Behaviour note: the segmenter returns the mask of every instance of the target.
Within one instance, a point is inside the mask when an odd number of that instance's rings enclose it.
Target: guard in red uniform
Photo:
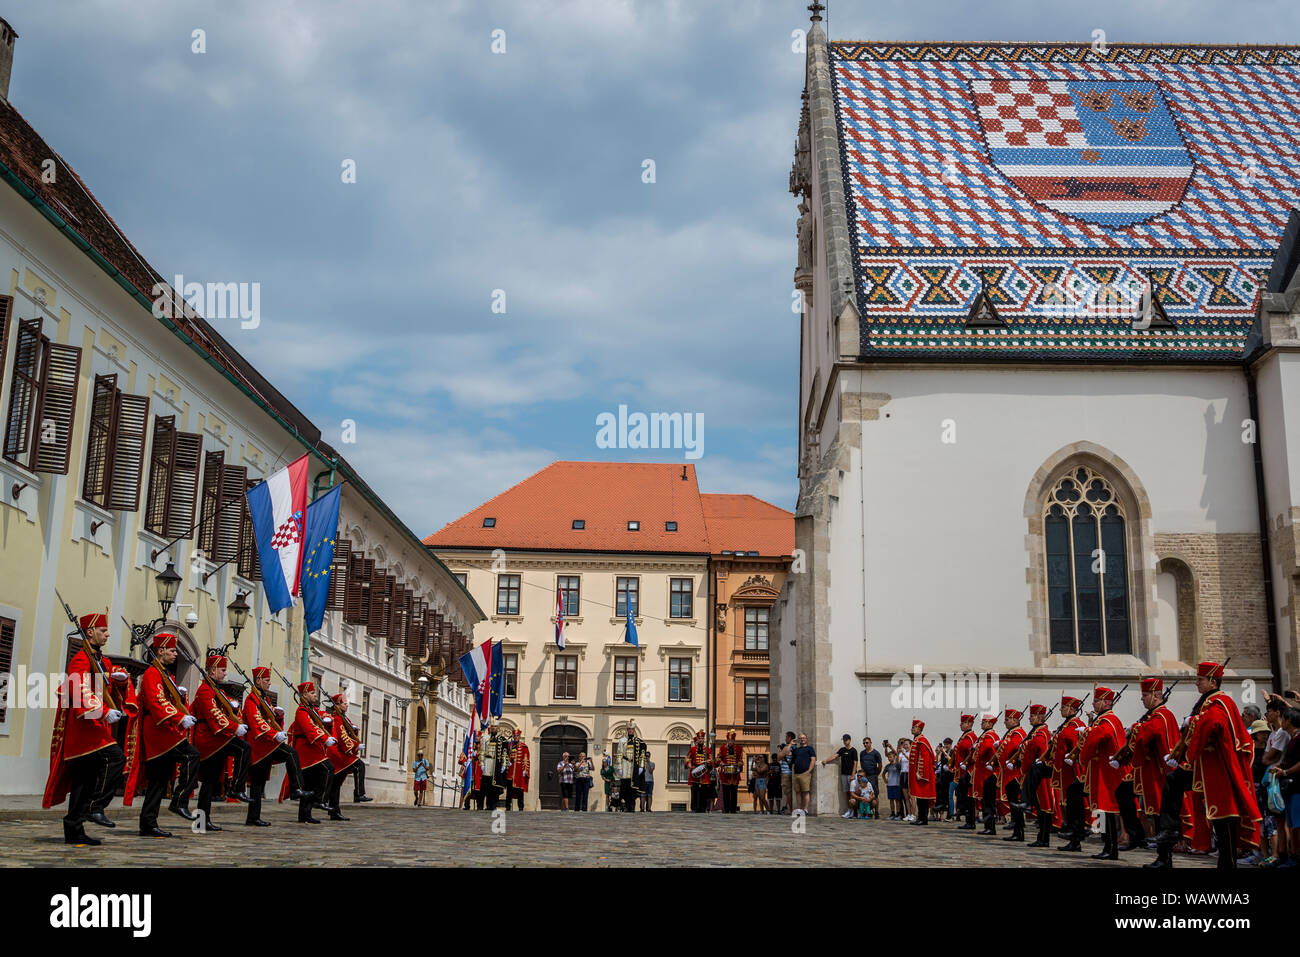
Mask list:
[[[110,638],[106,614],[86,614],[78,620],[86,639],[69,664],[68,677],[60,689],[60,698],[51,741],[50,769],[42,804],[47,809],[68,799],[68,811],[64,819],[65,843],[77,845],[98,845],[103,842],[86,834],[83,825],[88,820],[108,828],[117,826],[104,813],[131,758],[115,740],[114,725],[127,719],[126,740],[133,750],[134,739],[129,721],[139,711],[127,671],[115,666],[100,651]]]
[[[1068,842],[1057,849],[1073,852],[1080,852],[1086,828],[1086,815],[1087,805],[1083,778],[1073,756],[1081,735],[1086,727],[1079,714],[1083,701],[1075,696],[1063,695],[1061,701],[1062,722],[1053,737],[1051,753],[1052,783],[1061,811],[1063,829]]]
[[[999,737],[994,728],[997,718],[996,714],[985,714],[982,718],[980,735],[973,749],[973,764],[974,786],[980,796],[981,818],[985,827],[980,833],[984,835],[996,835],[997,795],[997,777],[996,766]]]
[[[1022,785],[1033,788],[1032,793],[1022,793],[1021,797],[1035,810],[1038,829],[1036,840],[1026,845],[1032,847],[1049,847],[1052,823],[1056,809],[1055,795],[1048,775],[1041,773],[1041,769],[1047,766],[1052,735],[1046,725],[1047,707],[1040,704],[1031,704],[1029,711],[1031,729],[1020,749],[1019,765],[1022,777]],[[1036,785],[1025,784],[1036,780]],[[1036,768],[1040,769],[1040,773],[1033,773]]]
[[[717,758],[719,783],[721,788],[724,813],[738,813],[738,789],[744,764],[743,748],[736,740],[736,730],[729,730],[725,742],[719,746]]]
[[[1112,710],[1116,693],[1108,688],[1098,686],[1093,695],[1097,715],[1092,724],[1084,733],[1079,750],[1079,759],[1084,768],[1085,788],[1092,806],[1097,812],[1105,814],[1105,838],[1103,848],[1094,858],[1115,860],[1119,859],[1119,808],[1116,792],[1122,777],[1122,767],[1116,755],[1124,745],[1126,738],[1122,722]]]
[[[691,811],[701,813],[707,812],[711,803],[710,780],[713,764],[713,756],[707,742],[705,730],[698,730],[688,751],[687,764],[691,798]]]
[[[1012,833],[1005,837],[1003,841],[1023,842],[1025,838],[1024,812],[1017,807],[1021,797],[1020,789],[1022,776],[1019,750],[1026,737],[1026,732],[1021,726],[1022,712],[1013,708],[1007,708],[1004,713],[1004,723],[1007,733],[1003,736],[997,751],[997,773],[999,798],[1010,806]]]
[[[141,677],[137,697],[141,712],[137,721],[137,758],[126,784],[124,804],[130,805],[134,797],[141,768],[145,776],[146,792],[140,815],[139,829],[141,836],[170,837],[171,833],[158,827],[158,815],[167,785],[179,770],[170,811],[192,821],[195,815],[182,807],[179,798],[193,789],[199,772],[200,757],[187,734],[197,721],[189,712],[182,694],[167,671],[177,658],[177,635],[165,632],[156,634],[152,640],[153,658],[150,666]]]
[[[927,826],[930,808],[936,797],[936,763],[933,748],[923,734],[925,722],[914,718],[911,727],[912,741],[908,774],[910,791],[917,804],[917,819],[913,824]]]
[[[1163,699],[1163,682],[1160,677],[1144,678],[1141,683],[1142,701],[1147,711],[1129,730],[1130,759],[1132,763],[1134,793],[1140,801],[1145,834],[1149,837],[1155,834],[1155,823],[1160,813],[1160,802],[1169,770],[1164,758],[1171,752],[1179,737],[1177,719],[1165,705]]]
[[[266,697],[271,683],[271,670],[265,666],[252,669],[253,687],[245,698],[242,714],[243,721],[249,729],[246,739],[250,746],[250,795],[246,826],[271,826],[260,815],[266,785],[275,764],[282,762],[286,765],[286,782],[290,784],[289,798],[297,800],[315,795],[304,788],[297,754],[288,744],[288,734],[283,728],[283,711],[270,705]]]
[[[337,743],[316,711],[319,695],[313,682],[308,681],[298,685],[299,704],[289,733],[301,767],[302,779],[309,789],[300,793],[298,823],[322,823],[311,815],[313,795],[327,795],[333,787],[332,770],[328,750]]]
[[[333,783],[327,802],[330,808],[330,818],[336,820],[349,820],[340,813],[341,789],[343,781],[348,775],[358,775],[354,780],[354,803],[372,800],[363,794],[364,783],[364,763],[360,757],[360,733],[347,717],[347,700],[344,694],[340,693],[331,697],[332,707],[326,712],[321,712],[323,721],[338,742],[328,750],[333,774]]]
[[[972,728],[976,717],[972,714],[961,714],[960,719],[961,734],[954,747],[954,771],[956,783],[956,804],[958,816],[964,816],[966,822],[958,828],[964,830],[975,830],[975,798],[972,792],[972,778],[968,763],[978,737]]]
[[[1215,832],[1219,869],[1235,869],[1239,842],[1247,848],[1258,849],[1260,815],[1254,793],[1252,776],[1253,742],[1233,699],[1221,690],[1223,667],[1213,662],[1202,662],[1198,668],[1198,690],[1202,690],[1203,700],[1198,710],[1189,720],[1186,755],[1193,772],[1192,790],[1197,800],[1204,800],[1205,814]]]
[[[524,796],[528,790],[531,770],[530,750],[522,738],[522,728],[514,728],[510,749],[509,780],[505,806],[509,811],[513,798],[519,811],[524,809]]]
[[[216,686],[226,679],[227,659],[220,654],[210,654],[206,661],[207,680],[201,681],[188,708],[197,720],[193,733],[195,746],[200,756],[199,782],[200,786],[196,811],[200,818],[201,830],[214,832],[223,830],[211,820],[211,805],[216,788],[225,770],[227,758],[239,754],[231,742],[244,736],[248,729],[227,697]]]

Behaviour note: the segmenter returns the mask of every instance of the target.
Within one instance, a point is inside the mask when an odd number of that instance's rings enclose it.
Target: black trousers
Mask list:
[[[1037,813],[1038,809],[1037,799],[1038,787],[1044,779],[1050,776],[1051,768],[1045,762],[1036,761],[1026,775],[1021,793],[1025,796],[1023,802],[1029,805],[1031,813]]]
[[[258,764],[252,766],[249,771],[250,799],[246,821],[250,824],[260,819],[265,787],[275,764],[283,762],[286,766],[286,774],[289,779],[292,790],[301,792],[305,787],[298,757],[294,749],[285,744],[281,744]]]
[[[227,757],[236,756],[236,764],[238,764],[238,751],[233,745],[237,739],[232,739],[199,764],[199,789],[196,812],[202,815],[200,822],[204,827],[211,818],[211,806],[215,792],[225,768]]]
[[[506,809],[510,810],[513,804],[519,811],[523,811],[524,791],[508,784],[506,796]],[[579,796],[576,799],[574,810],[586,810],[582,805],[585,801],[585,794],[580,785],[575,784],[575,790]]]
[[[232,750],[235,759],[231,778],[226,791],[227,795],[243,794],[246,790],[247,781],[251,760],[251,746],[242,738],[233,738],[228,746]]]
[[[1008,781],[1006,787],[1007,800],[1011,806],[1010,815],[1013,835],[1023,838],[1025,829],[1025,817],[1024,812],[1017,809],[1014,805],[1020,802],[1021,792],[1021,785],[1019,781]]]
[[[920,824],[928,824],[931,799],[916,798],[917,808],[917,822]]]
[[[1192,785],[1193,775],[1190,769],[1180,767],[1171,771],[1166,777],[1161,799],[1161,810],[1158,820],[1158,828],[1155,840],[1158,846],[1167,845],[1170,849],[1180,839],[1182,832],[1182,814],[1185,795]]]
[[[301,770],[302,781],[315,796],[300,798],[298,819],[299,823],[306,821],[312,817],[311,811],[314,802],[319,801],[324,803],[333,787],[333,772],[329,760],[325,759],[310,767]]]
[[[1040,809],[1037,813],[1037,823],[1038,829],[1037,842],[1045,846],[1049,843],[1051,836],[1052,821],[1053,817],[1051,813]]]
[[[66,827],[80,829],[94,810],[102,810],[107,807],[121,781],[126,762],[125,753],[115,742],[107,747],[69,761],[68,766],[70,785],[67,814],[63,820]]]
[[[987,831],[991,833],[996,833],[996,825],[997,783],[995,775],[991,775],[983,782],[982,793],[982,821]]]
[[[738,813],[738,784],[722,784],[723,806],[724,813]]]
[[[967,824],[974,826],[975,814],[975,803],[971,793],[971,780],[969,773],[958,781],[956,791],[956,807],[958,815],[964,817]]]
[[[1084,803],[1084,785],[1081,779],[1077,779],[1065,790],[1065,806],[1063,814],[1063,826],[1066,834],[1071,841],[1082,841],[1086,830]]]
[[[693,783],[690,785],[691,791],[691,811],[698,813],[704,813],[708,811],[709,794],[710,789],[708,784],[704,783]]]
[[[487,809],[492,810],[496,809],[498,805],[501,793],[496,784],[485,777],[482,782],[482,788],[480,795],[478,807],[482,808],[485,801]]]
[[[1119,808],[1119,813],[1124,829],[1132,842],[1142,841],[1146,838],[1138,816],[1137,801],[1132,781],[1121,781],[1116,790],[1116,798]]]
[[[1237,840],[1239,831],[1239,818],[1222,818],[1211,821],[1216,840],[1216,845],[1218,857],[1217,864],[1217,869],[1236,869]]]
[[[199,753],[188,739],[182,739],[176,746],[163,754],[146,761],[144,767],[147,785],[144,801],[141,808],[139,827],[142,832],[146,832],[158,826],[158,816],[163,798],[168,784],[179,769],[179,775],[174,794],[186,793],[193,788],[199,772]]]
[[[620,797],[622,805],[622,810],[631,812],[636,810],[635,803],[636,793],[631,779],[620,779]]]

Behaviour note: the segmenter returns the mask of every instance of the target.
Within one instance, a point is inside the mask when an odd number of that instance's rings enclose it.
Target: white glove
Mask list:
[[[236,736],[242,738],[246,733],[249,727],[245,724],[240,724],[236,729]]]
[[[1067,757],[1064,759],[1064,763],[1069,766],[1073,766],[1074,762],[1073,759]]]
[[[1174,769],[1178,768],[1178,761],[1168,754],[1164,756],[1164,761],[1169,768]]]
[[[183,696],[187,694],[187,688],[183,686],[178,686],[177,689],[178,693]]]
[[[123,712],[114,709],[110,709],[106,712],[105,717],[109,724],[114,724],[123,717]]]
[[[1108,762],[1110,766],[1114,769],[1118,769],[1120,767],[1120,763],[1115,759],[1111,757]]]
[[[274,706],[274,711],[277,715],[282,717],[285,714],[284,709],[278,706]]]
[[[196,719],[191,715],[186,715],[182,717],[180,724],[183,729],[187,730],[196,724]]]
[[[275,739],[278,743],[283,744],[287,743],[287,735],[284,731],[280,731],[275,734]]]
[[[994,771],[995,769],[993,765],[991,764],[986,763],[985,768],[990,771]]]
[[[322,722],[327,725],[330,725],[332,722],[332,718],[328,715],[322,717]]]
[[[337,742],[335,737],[330,736],[327,740],[327,746],[331,747],[335,746]]]
[[[1014,766],[1012,762],[1008,761],[1009,762],[1005,762],[1007,768],[1010,769],[1014,769]]]
[[[116,668],[111,675],[113,681],[117,683],[124,683],[129,680],[129,676],[127,672]]]

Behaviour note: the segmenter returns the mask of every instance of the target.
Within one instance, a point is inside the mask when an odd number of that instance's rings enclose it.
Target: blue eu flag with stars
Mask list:
[[[341,491],[342,486],[337,486],[310,504],[306,511],[304,534],[304,556],[301,577],[301,593],[303,600],[306,632],[311,635],[321,629],[328,596],[338,522]]]

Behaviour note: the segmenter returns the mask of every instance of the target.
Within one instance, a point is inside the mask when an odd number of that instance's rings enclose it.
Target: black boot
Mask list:
[[[174,801],[169,804],[169,810],[187,820],[192,821],[196,820],[197,816],[186,807],[184,803],[179,803]]]
[[[99,811],[93,811],[89,816],[88,820],[100,826],[107,828],[116,828],[115,822],[108,818],[102,810]]]
[[[80,823],[70,824],[64,821],[64,833],[65,843],[71,845],[78,845],[97,846],[103,844],[100,839],[93,838],[85,833],[84,825]]]
[[[1142,866],[1146,869],[1172,869],[1172,845],[1167,843],[1160,843],[1156,845],[1157,855],[1155,860]]]

